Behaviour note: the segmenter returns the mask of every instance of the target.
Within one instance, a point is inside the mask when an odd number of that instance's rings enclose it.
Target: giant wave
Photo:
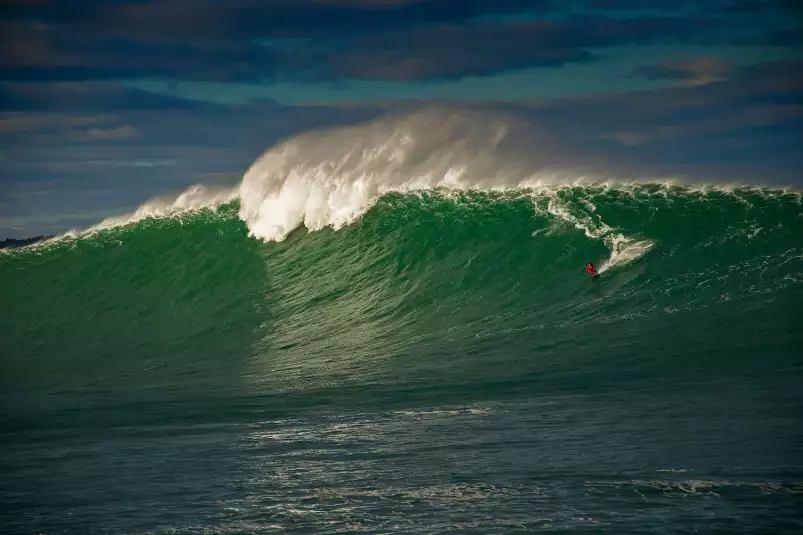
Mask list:
[[[21,512],[10,524],[15,532],[88,531],[99,519],[113,531],[156,532],[498,532],[603,528],[616,532],[709,530],[799,533],[801,411],[803,264],[803,209],[800,192],[766,188],[672,184],[654,177],[610,179],[593,162],[578,166],[546,136],[540,146],[515,123],[446,115],[397,117],[342,130],[304,134],[268,150],[233,189],[196,188],[147,202],[137,210],[67,236],[0,254],[0,417],[9,476],[0,498]],[[603,276],[592,282],[582,269],[589,260],[603,265]]]
[[[793,331],[803,272],[801,193],[776,189],[693,185],[649,178],[610,178],[601,162],[584,161],[523,121],[500,116],[428,110],[351,127],[303,134],[268,150],[248,169],[239,185],[229,189],[196,186],[176,196],[157,197],[131,213],[3,257],[3,283],[16,314],[4,316],[18,352],[52,356],[71,344],[72,336],[90,336],[73,326],[74,316],[56,313],[30,320],[53,301],[109,319],[102,324],[114,330],[134,325],[148,330],[185,313],[189,332],[137,337],[132,343],[143,351],[157,340],[174,335],[193,341],[197,332],[213,339],[222,322],[269,324],[253,350],[290,370],[305,368],[305,378],[334,373],[331,364],[322,370],[314,364],[322,353],[338,354],[339,367],[354,358],[449,341],[463,348],[512,336],[520,344],[551,334],[555,354],[583,329],[603,329],[594,336],[582,335],[598,344],[619,344],[623,333],[605,327],[631,320],[650,332],[679,323],[690,329],[708,310],[716,311],[717,336],[699,338],[700,347],[722,342],[748,343],[741,336],[726,337],[747,325],[779,333],[779,344]],[[582,269],[587,262],[598,263],[604,279],[590,288]],[[50,352],[40,350],[44,332],[65,334],[45,337],[58,345]],[[40,303],[24,289],[46,287]]]
[[[295,229],[303,226],[312,232],[327,227],[338,229],[359,220],[382,196],[393,193],[418,193],[430,191],[463,192],[517,192],[534,198],[548,196],[551,202],[544,208],[553,216],[570,223],[591,238],[604,240],[612,253],[601,269],[637,258],[651,248],[652,241],[635,239],[617,232],[602,221],[592,222],[586,215],[578,217],[560,203],[557,192],[568,187],[586,185],[626,190],[645,183],[662,184],[667,191],[678,181],[643,176],[635,178],[611,174],[612,163],[565,147],[552,136],[515,117],[480,111],[469,112],[447,108],[429,108],[409,114],[389,116],[364,125],[305,133],[271,148],[252,164],[237,187],[225,188],[196,185],[175,196],[163,195],[150,200],[131,213],[109,218],[87,230],[69,232],[68,236],[87,234],[104,229],[136,222],[149,217],[160,217],[205,208],[214,208],[234,200],[239,200],[239,214],[252,236],[268,241],[282,241]]]

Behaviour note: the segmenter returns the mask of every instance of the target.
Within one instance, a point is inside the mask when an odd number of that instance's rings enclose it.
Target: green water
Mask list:
[[[0,255],[0,477],[0,525],[4,533],[490,533],[551,531],[796,533],[803,530],[803,395],[800,388],[803,375],[803,207],[800,194],[755,189],[703,190],[657,186],[562,188],[540,192],[385,195],[360,221],[340,230],[296,231],[279,244],[249,238],[236,203],[15,250]],[[603,275],[593,282],[583,271],[588,261],[602,265]]]

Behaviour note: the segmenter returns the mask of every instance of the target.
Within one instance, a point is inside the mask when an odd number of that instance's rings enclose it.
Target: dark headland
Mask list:
[[[8,238],[0,242],[0,249],[15,248],[29,245],[37,243],[54,237],[54,235],[41,235],[37,236],[17,239],[13,238]]]

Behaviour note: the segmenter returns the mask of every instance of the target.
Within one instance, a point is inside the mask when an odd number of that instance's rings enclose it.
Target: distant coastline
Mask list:
[[[33,244],[55,237],[54,235],[41,235],[37,236],[17,239],[13,238],[8,238],[0,242],[0,249],[15,248]]]

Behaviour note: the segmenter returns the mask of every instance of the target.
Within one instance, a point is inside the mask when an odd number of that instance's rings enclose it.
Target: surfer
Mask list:
[[[592,278],[599,275],[598,274],[595,264],[591,263],[588,263],[586,267],[586,272],[590,274]]]

